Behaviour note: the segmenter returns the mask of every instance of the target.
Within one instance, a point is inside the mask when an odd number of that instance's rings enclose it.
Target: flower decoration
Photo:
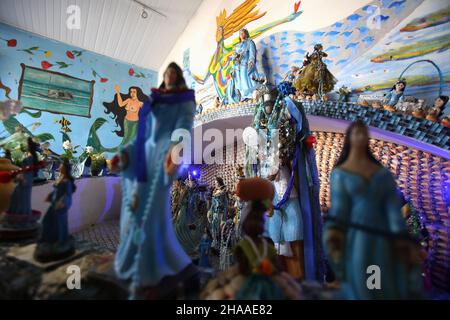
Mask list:
[[[284,81],[277,86],[277,88],[280,94],[284,96],[288,96],[291,94],[295,94],[295,90],[292,86],[290,82]]]
[[[310,149],[314,147],[313,146],[317,141],[315,136],[311,135],[309,135],[305,140],[305,144],[309,150]]]
[[[108,82],[108,78],[103,77],[98,74],[98,72],[96,72],[93,68],[92,71],[92,76],[93,74],[94,78],[98,78],[96,77],[100,78],[100,82],[103,83],[104,83]]]
[[[46,70],[47,69],[51,68],[53,65],[54,64],[52,64],[47,61],[42,61],[41,63],[41,67]]]
[[[67,140],[65,142],[64,140],[63,146],[62,146],[64,150],[72,150],[73,148],[71,141]]]
[[[2,40],[6,42],[8,47],[16,47],[17,43],[17,40],[15,39],[8,39],[0,38],[0,40]]]

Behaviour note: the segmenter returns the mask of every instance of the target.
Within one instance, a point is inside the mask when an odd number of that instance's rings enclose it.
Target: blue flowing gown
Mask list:
[[[357,174],[337,168],[332,171],[331,180],[331,205],[329,216],[338,220],[332,220],[326,223],[326,230],[338,226],[346,230],[344,255],[340,263],[332,265],[337,276],[342,283],[342,294],[345,299],[406,299],[412,291],[420,292],[420,288],[414,289],[408,286],[410,282],[419,287],[422,281],[420,277],[420,270],[408,273],[404,266],[396,260],[392,250],[392,239],[360,229],[345,226],[349,223],[370,227],[393,234],[407,234],[407,227],[404,219],[401,214],[401,202],[397,194],[395,181],[388,169],[384,168],[379,169],[369,180]],[[381,283],[381,290],[368,290],[367,281],[370,275],[366,272],[369,265],[376,265],[380,267]]]
[[[33,186],[34,172],[26,172],[22,174],[23,177],[23,181],[18,182],[11,196],[10,201],[10,205],[7,213],[14,214],[18,214],[31,215],[32,209],[31,204],[32,188]],[[22,162],[22,168],[28,166],[33,165],[33,157],[28,155]]]
[[[68,211],[72,203],[72,194],[73,190],[71,181],[64,181],[54,185],[54,189],[50,195],[50,200],[51,204],[46,214],[43,219],[42,226],[42,233],[40,242],[51,243],[64,243],[69,239],[68,222]],[[64,204],[64,208],[60,209],[55,209],[55,206],[59,200],[62,200]]]
[[[322,221],[319,198],[319,189],[320,191],[314,148],[309,149],[301,144],[299,148],[298,160],[296,170],[298,181],[297,198],[291,198],[282,206],[281,211],[276,210],[271,218],[266,218],[265,233],[275,242],[303,240],[305,268],[305,280],[316,280],[322,283],[324,276],[324,260],[322,244]],[[285,101],[288,112],[295,121],[296,131],[296,135],[301,137],[310,135],[309,123],[302,106],[297,106],[289,97],[285,97]],[[279,199],[275,194],[274,204],[278,203]]]
[[[147,183],[137,183],[135,177],[136,155],[136,140],[122,149],[128,156],[129,160],[127,168],[122,172],[123,197],[120,226],[120,232],[121,240],[115,258],[115,269],[118,277],[122,279],[132,279],[132,288],[157,285],[165,276],[175,275],[191,264],[191,260],[185,252],[176,237],[173,227],[170,204],[170,186],[173,179],[165,174],[163,164],[168,151],[172,144],[171,139],[172,132],[177,129],[184,129],[191,132],[195,110],[195,102],[185,102],[174,104],[155,104],[148,118],[146,137],[145,150],[147,165]],[[130,205],[134,191],[137,190],[138,206],[136,212],[130,211]]]
[[[250,39],[247,39],[236,44],[235,48],[235,52],[240,55],[240,61],[235,61],[233,67],[234,75],[227,87],[227,93],[228,103],[233,102],[239,102],[245,99],[251,99],[256,83],[252,79],[253,76],[257,76],[256,61],[256,47],[254,42]],[[252,68],[249,68],[249,62],[253,62]],[[239,91],[240,95],[240,99],[236,91]]]

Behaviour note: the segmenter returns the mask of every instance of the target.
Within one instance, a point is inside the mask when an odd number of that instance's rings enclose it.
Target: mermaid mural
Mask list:
[[[234,63],[233,56],[236,53],[235,46],[242,43],[240,38],[235,39],[228,45],[225,44],[225,40],[231,37],[235,32],[239,31],[249,23],[258,19],[265,15],[266,12],[260,13],[258,9],[254,10],[260,0],[246,0],[234,10],[228,17],[226,10],[222,10],[216,18],[217,27],[216,34],[217,47],[210,61],[206,74],[202,77],[192,74],[195,81],[200,84],[205,84],[211,75],[212,76],[216,91],[221,101],[229,102],[227,100],[235,101],[236,97],[230,97],[229,94],[236,94],[231,90],[227,90],[228,85],[233,82],[232,73]],[[301,2],[297,2],[294,6],[294,12],[286,17],[247,32],[248,36],[245,40],[252,40],[267,31],[281,24],[293,21],[303,12],[298,10]]]
[[[103,104],[106,109],[105,114],[112,114],[112,117],[115,121],[117,126],[119,126],[120,130],[113,130],[118,136],[123,138],[121,145],[125,145],[132,141],[135,137],[139,118],[138,114],[143,104],[148,98],[139,87],[130,87],[127,94],[120,93],[120,88],[117,84],[113,87],[116,93],[113,101],[108,103],[104,102]]]

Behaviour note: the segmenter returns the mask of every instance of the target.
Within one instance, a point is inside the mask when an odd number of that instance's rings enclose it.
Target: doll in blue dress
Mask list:
[[[37,149],[39,145],[33,141],[30,136],[27,141],[27,150],[24,158],[21,164],[21,168],[24,169],[22,173],[18,174],[15,179],[17,184],[11,196],[9,208],[7,211],[6,217],[5,226],[19,229],[34,226],[37,218],[40,217],[34,217],[31,201],[32,193],[33,181],[38,171],[38,160]],[[37,169],[28,169],[35,167]]]
[[[212,248],[219,250],[221,239],[221,224],[227,220],[228,216],[228,197],[225,184],[221,177],[215,177],[215,183],[214,190],[212,194],[211,205],[210,209],[208,213],[208,220],[210,224],[211,233],[212,237]]]
[[[404,91],[406,87],[406,82],[403,80],[398,80],[392,88],[390,92],[384,96],[383,103],[386,109],[391,111],[395,111],[395,107],[397,103],[405,101],[404,100]]]
[[[47,200],[51,204],[42,222],[42,232],[35,251],[35,258],[40,261],[46,261],[59,260],[67,257],[74,253],[74,242],[69,233],[68,220],[68,212],[72,203],[72,195],[76,189],[73,177],[71,175],[71,165],[67,159],[59,166],[59,176],[54,186],[54,190],[48,195]]]
[[[164,80],[158,89],[153,89],[149,99],[140,110],[137,136],[134,141],[122,149],[120,161],[122,176],[123,195],[120,225],[120,243],[115,258],[115,270],[118,278],[130,281],[131,299],[148,297],[147,293],[159,285],[164,278],[172,276],[182,276],[182,271],[191,267],[192,262],[177,239],[173,227],[170,203],[170,187],[180,164],[172,152],[173,148],[178,147],[178,141],[171,141],[173,132],[189,135],[192,128],[195,111],[195,92],[187,89],[181,68],[176,63],[170,63],[164,73]]]
[[[341,155],[331,175],[331,206],[327,219],[324,236],[324,241],[332,267],[341,286],[341,299],[404,299],[420,297],[421,290],[420,263],[418,245],[409,239],[406,223],[401,213],[401,202],[397,193],[395,180],[389,170],[383,167],[374,157],[369,148],[369,135],[367,126],[361,121],[355,121],[347,130]],[[376,266],[380,271],[379,285],[369,279]],[[375,286],[369,289],[369,282]]]

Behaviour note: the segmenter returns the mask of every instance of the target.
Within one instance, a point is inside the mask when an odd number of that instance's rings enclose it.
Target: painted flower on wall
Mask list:
[[[77,57],[81,56],[83,52],[82,51],[74,50],[70,50],[72,51],[67,50],[66,52],[66,56],[70,59],[74,60],[76,56]]]
[[[26,49],[19,49],[16,51],[23,51],[31,55],[35,55],[34,54],[35,51],[39,51],[39,47],[37,46],[33,46],[35,47],[31,47]]]
[[[0,40],[2,40],[6,42],[8,47],[16,47],[17,43],[17,40],[15,39],[6,39],[0,38]]]
[[[54,64],[52,64],[47,61],[42,61],[41,63],[41,67],[46,70],[47,69],[51,68],[53,65]]]
[[[51,51],[47,50],[49,51],[44,51],[44,54],[46,58],[48,58],[52,56],[52,51]]]
[[[96,77],[100,78],[100,82],[103,83],[109,82],[107,81],[110,79],[100,76],[93,68],[92,70],[92,76],[93,74],[94,78],[98,78]]]
[[[129,70],[129,75],[132,76],[134,75],[134,70],[135,69],[131,68]]]

